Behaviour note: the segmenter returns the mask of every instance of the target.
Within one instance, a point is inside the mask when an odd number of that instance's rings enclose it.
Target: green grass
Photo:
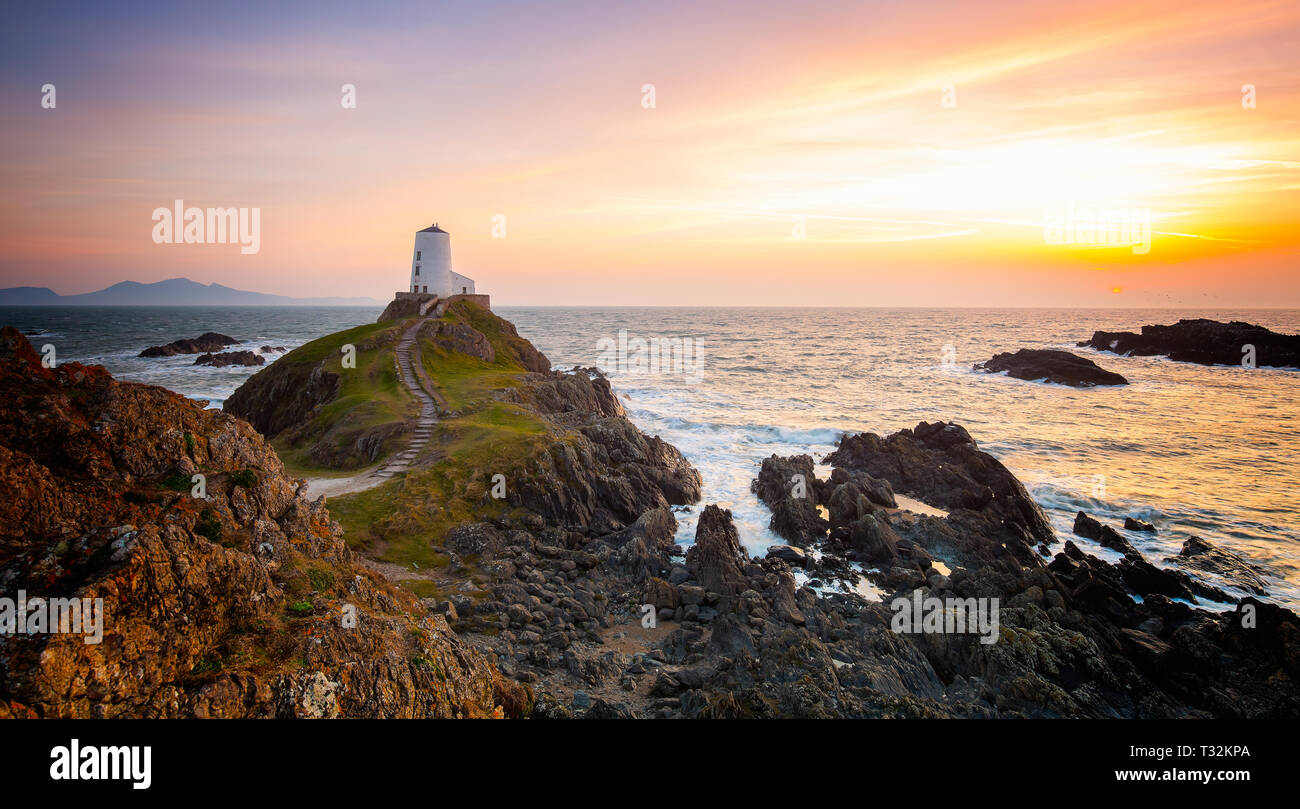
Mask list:
[[[445,568],[449,561],[441,546],[447,529],[460,522],[501,517],[510,508],[507,502],[490,497],[493,474],[505,474],[507,488],[526,475],[531,460],[555,441],[551,425],[526,407],[495,398],[501,391],[519,386],[524,369],[517,358],[524,340],[510,333],[506,323],[477,305],[459,301],[447,310],[444,320],[466,323],[486,336],[497,354],[493,362],[451,351],[426,338],[419,341],[419,358],[435,390],[458,416],[441,420],[415,469],[369,490],[330,498],[330,515],[341,523],[349,545],[381,560],[408,567],[413,563],[424,569]],[[344,469],[321,470],[310,458],[308,434],[315,440],[342,440],[362,428],[417,416],[416,404],[394,369],[395,340],[375,350],[357,352],[357,369],[343,370],[334,354],[345,341],[360,345],[388,327],[400,335],[413,321],[353,329],[298,348],[308,360],[326,362],[326,369],[342,375],[340,395],[316,414],[308,428],[300,428],[276,439],[276,449],[292,474],[340,474]],[[472,570],[474,560],[463,560]]]
[[[193,485],[191,475],[181,473],[177,473],[163,478],[159,481],[159,485],[163,488],[173,491],[180,492],[189,492]]]
[[[222,527],[211,509],[205,508],[200,514],[199,518],[195,525],[194,532],[214,542],[220,541],[222,533]]]
[[[365,324],[328,335],[300,346],[279,359],[276,364],[287,363],[291,365],[300,363],[314,365],[323,360],[334,363],[334,369],[341,368],[341,347],[347,344],[359,345],[388,330],[400,330],[404,324],[391,322]]]
[[[424,568],[446,566],[446,557],[439,551],[446,531],[460,522],[497,518],[510,509],[507,501],[490,498],[492,474],[504,474],[508,485],[527,474],[527,461],[551,443],[542,423],[535,417],[508,411],[499,404],[441,424],[433,440],[440,458],[425,469],[417,469],[370,490],[330,499],[330,513],[343,527],[350,546],[376,554],[381,560],[406,566],[413,562]]]
[[[442,592],[436,582],[425,579],[407,579],[396,582],[398,586],[412,593],[420,598],[439,598]]]
[[[250,469],[245,469],[230,474],[230,478],[233,484],[247,489],[251,489],[257,485],[258,479],[256,472]]]
[[[307,576],[313,590],[323,592],[328,591],[333,589],[336,582],[336,576],[334,570],[324,563],[320,563],[312,564],[307,567]]]
[[[507,487],[527,474],[529,460],[553,443],[550,426],[542,418],[518,404],[499,401],[493,394],[519,385],[522,370],[509,346],[512,338],[501,329],[500,321],[476,306],[465,304],[452,308],[445,317],[455,319],[465,308],[473,310],[473,325],[494,344],[498,359],[491,363],[421,341],[421,361],[436,390],[459,416],[441,420],[425,452],[428,468],[417,468],[374,489],[330,499],[331,515],[342,524],[349,544],[388,562],[408,566],[413,563],[427,569],[446,565],[446,556],[439,550],[447,530],[460,522],[501,517],[509,508],[507,501],[490,498],[493,474],[505,474]]]
[[[396,342],[408,324],[389,322],[360,326],[313,341],[289,353],[274,364],[311,365],[324,362],[323,370],[340,376],[340,390],[335,399],[321,408],[307,424],[284,431],[272,443],[290,474],[308,476],[344,475],[374,463],[351,450],[362,435],[373,428],[410,421],[418,415],[418,403],[402,384],[394,364]],[[331,455],[344,460],[337,465],[324,465],[312,456],[312,448],[322,442]],[[356,368],[344,368],[341,349],[346,343],[356,346]],[[395,452],[405,439],[399,434],[385,441],[381,457]],[[372,341],[384,344],[367,348]]]

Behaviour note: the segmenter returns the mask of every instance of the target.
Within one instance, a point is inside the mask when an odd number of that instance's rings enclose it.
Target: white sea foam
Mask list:
[[[1187,536],[1198,535],[1267,569],[1272,596],[1292,606],[1300,605],[1300,488],[1292,466],[1300,445],[1293,419],[1300,410],[1300,375],[1286,371],[1201,366],[1148,357],[1122,357],[1072,345],[1095,330],[1125,330],[1187,316],[1252,321],[1286,333],[1300,333],[1300,312],[1082,310],[619,309],[498,308],[559,367],[596,364],[598,338],[624,328],[643,335],[692,336],[708,347],[698,384],[667,376],[624,376],[611,382],[637,426],[676,445],[704,476],[704,501],[682,517],[678,541],[693,542],[695,516],[704,502],[731,508],[747,552],[759,556],[780,540],[767,528],[770,515],[748,488],[765,456],[808,453],[819,462],[845,432],[890,433],[923,421],[956,420],[1024,482],[1062,539],[1071,538],[1074,514],[1081,509],[1118,528],[1126,515],[1157,523],[1159,534],[1124,533],[1156,565],[1177,554]],[[214,330],[240,338],[239,351],[267,345],[293,348],[321,336],[375,319],[379,308],[169,308],[5,307],[0,318],[22,329],[48,328],[32,342],[56,344],[59,360],[105,364],[118,377],[161,385],[217,406],[257,368],[192,366],[193,357],[146,359],[135,356],[145,347]],[[1111,395],[1035,383],[1006,384],[970,367],[1002,351],[1055,344],[1129,377],[1132,384]],[[946,345],[954,347],[955,365],[940,361]]]
[[[704,499],[732,509],[747,552],[758,555],[779,539],[767,527],[770,514],[748,489],[764,457],[808,453],[820,460],[844,432],[890,433],[921,421],[950,420],[963,424],[981,445],[1015,472],[1044,509],[1061,540],[1072,539],[1091,554],[1114,553],[1072,535],[1073,516],[1081,509],[1120,529],[1154,565],[1168,565],[1187,537],[1195,534],[1267,567],[1275,600],[1300,606],[1300,490],[1289,461],[1300,454],[1300,439],[1291,423],[1300,408],[1297,374],[1199,366],[1148,357],[1122,357],[1074,345],[1096,330],[1125,330],[1184,317],[1248,320],[1288,333],[1300,333],[1300,311],[1147,312],[1132,310],[874,310],[510,309],[500,311],[554,361],[591,366],[593,334],[612,333],[620,326],[639,333],[690,334],[709,346],[702,380],[690,387],[652,376],[613,378],[611,383],[639,427],[678,446],[704,476]],[[1101,390],[1002,379],[972,368],[997,353],[1027,346],[1070,350],[1130,379],[1123,389]],[[1122,531],[1125,515],[1157,523],[1158,535]],[[687,514],[677,533],[680,542],[693,541],[694,517]],[[945,364],[945,346],[956,355]]]

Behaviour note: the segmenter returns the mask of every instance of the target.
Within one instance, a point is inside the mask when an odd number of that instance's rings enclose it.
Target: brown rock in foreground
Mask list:
[[[103,599],[103,642],[88,645],[81,634],[0,635],[0,716],[81,717],[478,717],[523,712],[531,698],[521,686],[504,680],[482,655],[452,635],[445,620],[354,561],[321,498],[310,503],[263,439],[244,421],[200,406],[162,388],[114,381],[104,369],[71,363],[46,370],[24,337],[8,326],[0,334],[0,565],[0,597]],[[205,475],[206,499],[191,496],[192,474]]]

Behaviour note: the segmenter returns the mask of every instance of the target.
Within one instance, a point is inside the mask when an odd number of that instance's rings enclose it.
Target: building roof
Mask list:
[[[429,227],[416,232],[448,233],[448,232],[438,227],[436,223]]]

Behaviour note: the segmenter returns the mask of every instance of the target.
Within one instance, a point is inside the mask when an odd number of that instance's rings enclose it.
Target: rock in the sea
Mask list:
[[[173,356],[180,354],[195,354],[211,352],[219,352],[225,347],[239,343],[235,338],[215,332],[207,332],[195,338],[177,340],[165,345],[146,348],[137,356],[149,358]]]
[[[949,510],[951,518],[977,525],[989,536],[1003,536],[1017,540],[1016,554],[1022,556],[1039,543],[1054,544],[1055,534],[1045,515],[1018,480],[996,459],[980,450],[967,431],[958,424],[921,422],[916,428],[902,430],[885,438],[872,433],[843,436],[835,451],[826,457],[825,462],[852,472],[861,472],[889,482],[893,491],[903,492],[930,504]]]
[[[860,559],[875,564],[884,563],[898,555],[899,538],[887,521],[883,518],[883,514],[869,513],[850,525],[849,541]]]
[[[1049,349],[1021,349],[1014,353],[999,353],[986,362],[975,365],[976,369],[992,373],[1005,372],[1010,376],[1021,380],[1042,381],[1076,387],[1090,387],[1128,384],[1128,380],[1120,374],[1105,370],[1092,361],[1065,351]]]
[[[859,470],[849,470],[837,467],[833,470],[826,487],[829,492],[834,493],[840,485],[851,484],[853,492],[866,497],[872,504],[889,508],[896,508],[897,504],[892,486],[888,480],[874,477]]]
[[[234,351],[236,352],[205,353],[198,357],[193,364],[217,367],[224,367],[233,365],[248,366],[260,366],[265,364],[265,358],[252,351]]]
[[[1208,319],[1183,319],[1172,325],[1143,325],[1141,333],[1096,331],[1091,338],[1077,344],[1117,354],[1142,356],[1165,355],[1172,360],[1210,365],[1241,365],[1248,356],[1257,367],[1300,367],[1300,336],[1276,333],[1264,327],[1239,321],[1225,323]]]
[[[1083,512],[1079,511],[1076,516],[1073,528],[1074,534],[1096,541],[1104,547],[1129,555],[1137,555],[1137,551],[1125,538],[1112,528],[1103,524],[1099,521]]]
[[[1128,530],[1138,531],[1150,533],[1156,533],[1156,529],[1154,525],[1150,523],[1130,516],[1125,518],[1124,528]]]
[[[1241,557],[1217,547],[1199,537],[1190,537],[1183,545],[1178,555],[1167,560],[1198,571],[1216,574],[1231,583],[1259,595],[1266,594],[1264,581],[1253,565]]]

